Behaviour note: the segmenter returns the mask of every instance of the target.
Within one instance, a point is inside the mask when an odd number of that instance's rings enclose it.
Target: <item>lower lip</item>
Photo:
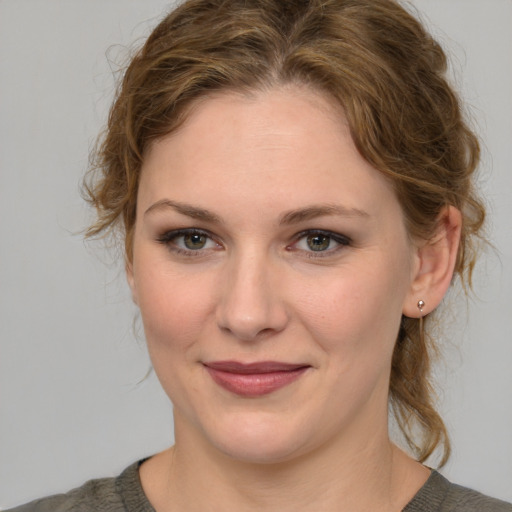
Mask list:
[[[275,371],[267,373],[262,373],[246,374],[227,372],[206,367],[211,377],[218,385],[231,392],[240,396],[249,397],[257,397],[269,394],[278,390],[292,383],[300,378],[308,368],[303,367],[288,371]]]

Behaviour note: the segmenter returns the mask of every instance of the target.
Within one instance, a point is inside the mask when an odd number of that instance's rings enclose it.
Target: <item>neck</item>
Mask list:
[[[279,510],[283,512],[298,512],[314,510],[333,510],[357,512],[373,510],[399,512],[428,478],[428,471],[392,445],[384,428],[370,436],[359,436],[365,441],[358,444],[352,435],[350,443],[344,443],[344,437],[292,460],[269,464],[254,463],[237,460],[220,452],[190,433],[190,425],[181,430],[178,419],[176,426],[176,443],[174,447],[148,461],[141,469],[141,477],[146,492],[157,512],[222,510],[227,511],[248,512],[266,510]]]

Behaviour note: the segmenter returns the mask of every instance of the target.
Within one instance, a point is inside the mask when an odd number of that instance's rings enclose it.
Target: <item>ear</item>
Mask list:
[[[137,292],[134,275],[133,266],[133,262],[126,260],[125,261],[125,269],[127,281],[130,288],[131,289],[132,299],[135,304],[138,305],[138,299]]]
[[[451,282],[457,258],[461,232],[462,218],[460,211],[452,206],[445,207],[439,217],[438,226],[434,235],[431,239],[419,244],[415,250],[414,259],[413,274],[410,288],[403,306],[403,314],[408,317],[417,318],[428,314],[438,306],[447,292]],[[425,303],[421,309],[417,306],[420,300]]]

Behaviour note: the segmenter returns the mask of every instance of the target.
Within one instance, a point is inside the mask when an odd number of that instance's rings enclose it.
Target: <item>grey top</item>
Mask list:
[[[82,486],[67,493],[40,499],[7,511],[10,512],[155,512],[144,493],[140,482],[138,469],[142,461],[130,465],[119,477],[91,480]],[[472,490],[451,483],[434,469],[427,481],[405,508],[402,512],[512,512],[512,504],[491,498]]]

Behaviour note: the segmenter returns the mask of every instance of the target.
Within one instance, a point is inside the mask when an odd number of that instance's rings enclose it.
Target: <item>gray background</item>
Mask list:
[[[78,195],[80,179],[87,166],[88,152],[105,120],[118,64],[126,60],[128,46],[145,36],[170,4],[163,0],[0,0],[0,506],[8,507],[36,497],[69,489],[92,477],[114,475],[136,459],[164,448],[172,442],[171,407],[153,376],[141,382],[149,367],[142,337],[134,335],[133,319],[136,315],[115,254],[105,252],[101,244],[84,244],[80,232],[91,217]],[[472,108],[476,126],[486,143],[481,179],[492,219],[489,234],[497,249],[488,252],[478,270],[476,281],[478,298],[452,306],[443,340],[446,363],[437,369],[442,389],[440,406],[452,435],[455,454],[443,473],[455,481],[512,501],[512,178],[512,99],[512,2],[508,0],[414,0],[442,42],[453,54],[455,80]]]

